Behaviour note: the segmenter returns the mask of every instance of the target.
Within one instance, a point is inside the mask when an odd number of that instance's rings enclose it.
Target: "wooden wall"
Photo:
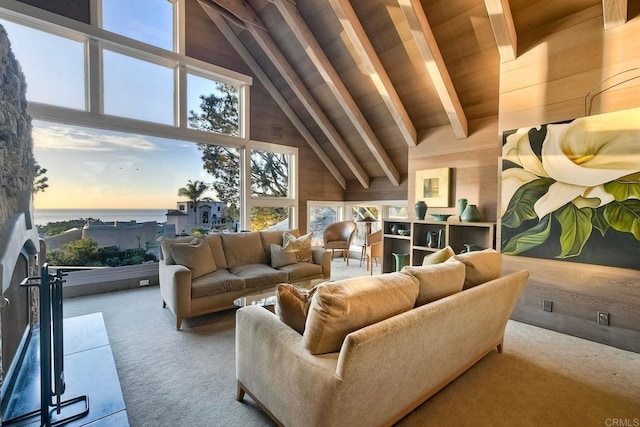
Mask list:
[[[308,145],[259,81],[203,11],[197,2],[186,2],[187,22],[188,22],[186,40],[187,55],[204,61],[252,76],[254,79],[250,94],[251,101],[250,118],[251,122],[250,137],[254,140],[296,147],[299,149],[299,204],[298,208],[299,229],[304,232],[307,228],[307,200],[344,200],[345,192],[314,152]]]
[[[604,31],[601,4],[557,22],[550,22],[546,28],[537,28],[527,33],[518,34],[520,51],[518,59],[501,65],[499,131],[576,118],[585,115],[585,96],[600,82],[625,70],[640,67],[640,17],[634,16],[623,26]],[[640,352],[640,270],[624,269],[559,261],[505,256],[505,269],[509,271],[524,268],[530,271],[530,282],[514,313],[514,319],[637,352]],[[590,114],[622,110],[640,106],[640,79],[636,79],[595,96]],[[596,324],[597,311],[610,312],[610,327]],[[603,88],[640,74],[637,70],[610,80]],[[553,312],[547,312],[542,310],[542,299],[553,301]]]
[[[419,136],[419,144],[409,150],[408,168],[409,172],[408,194],[409,206],[415,204],[415,173],[420,170],[447,167],[451,168],[449,208],[427,208],[427,219],[430,212],[457,214],[456,201],[461,198],[466,198],[470,204],[477,204],[485,221],[496,221],[498,190],[498,158],[500,154],[497,115],[486,118],[469,121],[470,136],[465,139],[457,139],[450,125],[423,131]],[[408,209],[412,219],[416,219],[413,209]]]

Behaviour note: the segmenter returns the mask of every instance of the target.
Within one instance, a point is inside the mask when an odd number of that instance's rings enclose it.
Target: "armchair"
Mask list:
[[[342,250],[343,258],[349,266],[349,258],[348,253],[352,238],[356,229],[356,223],[353,221],[342,221],[340,222],[332,223],[324,230],[324,248],[332,251],[332,260],[335,250]]]
[[[382,230],[377,231],[368,235],[367,236],[367,244],[365,253],[366,255],[367,268],[370,272],[371,275],[373,275],[373,263],[376,258],[381,258],[383,255],[382,234]]]

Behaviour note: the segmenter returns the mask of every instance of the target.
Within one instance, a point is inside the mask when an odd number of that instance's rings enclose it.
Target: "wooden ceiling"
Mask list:
[[[349,179],[357,181],[366,189],[373,178],[383,178],[398,186],[407,172],[408,149],[420,142],[420,136],[429,128],[451,126],[456,136],[462,140],[474,131],[468,124],[471,120],[498,115],[500,62],[512,60],[576,15],[600,13],[607,28],[625,23],[627,15],[627,0],[563,0],[540,2],[524,0],[273,0],[198,0],[206,14],[219,28],[343,187]]]

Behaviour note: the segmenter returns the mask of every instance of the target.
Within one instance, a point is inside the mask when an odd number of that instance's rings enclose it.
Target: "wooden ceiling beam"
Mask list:
[[[603,13],[604,29],[606,30],[623,25],[627,22],[627,16],[628,0],[602,0],[603,4]]]
[[[400,176],[398,171],[347,89],[334,68],[322,50],[317,41],[298,12],[294,4],[286,0],[269,0],[275,5],[287,24],[292,33],[303,47],[304,51],[358,132],[391,183],[396,186],[400,186]]]
[[[212,21],[216,24],[223,34],[244,60],[294,125],[343,188],[346,189],[346,180],[309,131],[266,74],[223,17],[220,10],[213,6],[208,1],[198,0],[200,4]],[[308,110],[315,102],[308,92],[309,99],[299,99],[317,123],[353,173],[364,188],[369,188],[370,179],[353,154],[326,117],[320,108],[315,104],[317,109]],[[253,28],[257,30],[261,26],[246,25],[245,29],[249,30]],[[302,92],[306,89],[292,87],[294,93]],[[289,79],[284,76],[290,86]],[[247,20],[241,20],[246,24]]]
[[[421,4],[419,0],[397,0],[408,23],[423,60],[425,66],[448,116],[456,136],[460,139],[466,138],[468,134],[468,126],[467,119],[435,39]]]
[[[514,60],[517,56],[517,35],[508,0],[484,0],[487,11],[489,17],[496,41],[501,59],[502,63]]]
[[[255,13],[251,6],[245,0],[211,0],[211,1],[230,13],[241,21],[248,25],[256,26],[266,31],[266,28],[263,26],[261,21]],[[201,5],[204,3],[200,0],[198,0]]]
[[[355,60],[361,62],[383,100],[404,139],[409,146],[416,146],[417,136],[416,130],[388,75],[364,30],[353,8],[348,0],[328,0],[337,16],[351,44],[346,46]]]

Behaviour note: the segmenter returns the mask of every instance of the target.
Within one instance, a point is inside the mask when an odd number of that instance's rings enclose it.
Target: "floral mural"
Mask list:
[[[538,257],[640,269],[640,108],[576,119],[571,121],[509,131],[504,133],[502,155],[502,250],[504,254]]]

